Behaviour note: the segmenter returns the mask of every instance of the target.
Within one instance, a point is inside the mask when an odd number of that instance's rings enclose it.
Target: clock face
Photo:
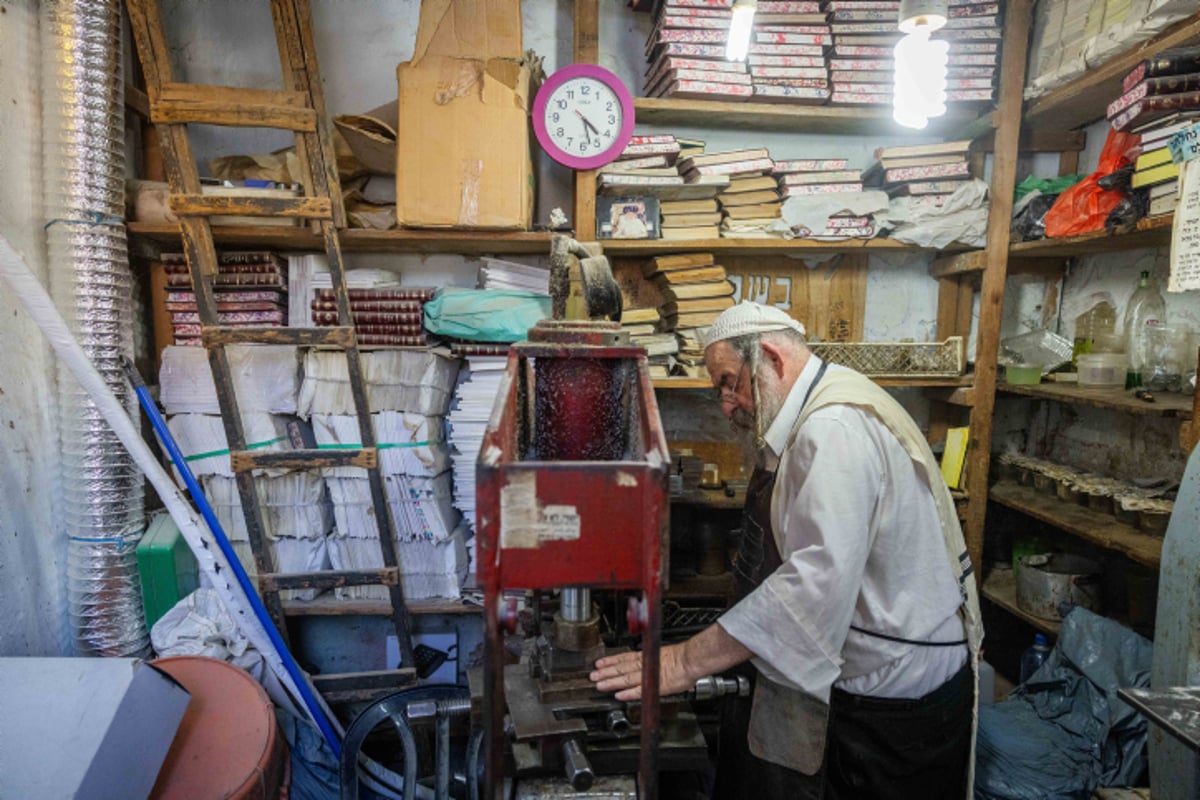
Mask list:
[[[542,88],[537,97],[534,110],[535,129],[541,146],[557,161],[578,169],[592,169],[614,160],[628,143],[633,127],[632,102],[622,83],[607,70],[589,65],[575,65],[555,73]]]

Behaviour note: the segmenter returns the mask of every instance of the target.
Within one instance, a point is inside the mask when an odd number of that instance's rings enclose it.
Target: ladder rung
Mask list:
[[[369,570],[349,570],[341,571],[329,570],[307,573],[270,574],[260,575],[258,579],[260,587],[263,591],[275,591],[289,589],[324,589],[371,585],[394,586],[399,584],[399,569],[394,567]]]
[[[315,132],[317,120],[316,112],[308,106],[309,97],[303,92],[269,90],[177,83],[168,83],[156,92],[150,87],[151,108],[150,119],[154,123],[173,124],[200,123],[236,127],[255,127],[281,129],[303,132]]]
[[[281,217],[315,219],[331,219],[330,199],[323,197],[275,198],[247,197],[231,197],[200,195],[170,195],[169,208],[178,216],[210,216],[233,215],[264,217]]]
[[[417,679],[416,669],[409,667],[401,667],[394,670],[388,670],[311,676],[313,684],[327,702],[334,703],[358,703],[373,702],[377,699],[402,689],[410,687]]]
[[[265,451],[233,451],[230,455],[232,470],[236,473],[257,469],[303,470],[342,467],[375,468],[378,464],[378,457],[376,448],[348,448],[340,449]]]
[[[329,346],[347,348],[354,344],[353,328],[348,326],[317,327],[311,328],[273,327],[248,327],[204,326],[202,330],[202,340],[205,346],[258,343],[263,344],[288,344],[304,346]]]

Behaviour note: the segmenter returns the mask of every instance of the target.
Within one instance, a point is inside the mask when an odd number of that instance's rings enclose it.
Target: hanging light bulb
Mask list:
[[[898,124],[917,129],[925,128],[929,119],[945,114],[947,65],[949,44],[945,41],[929,39],[931,34],[945,25],[947,10],[946,0],[901,0],[898,28],[906,34],[894,48],[893,117]]]
[[[728,61],[744,61],[747,56],[757,4],[757,0],[735,0],[732,9],[732,17],[727,39],[725,56]]]

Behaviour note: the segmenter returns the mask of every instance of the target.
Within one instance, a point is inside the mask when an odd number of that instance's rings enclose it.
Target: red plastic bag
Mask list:
[[[1131,162],[1136,148],[1140,143],[1140,136],[1110,130],[1101,154],[1097,170],[1086,178],[1061,193],[1055,203],[1045,215],[1044,222],[1047,237],[1062,237],[1102,229],[1109,213],[1126,196],[1118,190],[1103,190],[1098,184],[1099,180]]]

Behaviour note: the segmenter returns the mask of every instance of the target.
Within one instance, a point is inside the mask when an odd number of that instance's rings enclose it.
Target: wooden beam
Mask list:
[[[378,456],[376,447],[351,449],[313,450],[302,449],[275,451],[262,451],[232,450],[230,454],[230,467],[233,472],[240,473],[256,469],[304,470],[343,467],[355,467],[365,469],[375,468],[378,464]]]
[[[1078,130],[1064,131],[1042,130],[1022,128],[1018,149],[1022,152],[1080,152],[1086,147],[1086,135],[1084,131]],[[987,152],[994,152],[995,130],[985,134],[974,142],[972,149]]]
[[[298,92],[170,83],[157,90],[151,90],[150,99],[151,119],[157,123],[199,123],[228,126],[274,128],[310,132],[316,131],[316,112],[307,106],[308,95]]]
[[[242,216],[329,219],[331,215],[331,201],[326,197],[272,198],[252,197],[232,197],[213,195],[169,195],[168,206],[179,217],[207,217],[233,215]]]
[[[377,585],[392,586],[399,584],[399,567],[385,568],[361,570],[324,570],[316,572],[284,574],[267,574],[258,576],[259,587],[266,591],[275,591],[289,589],[322,589]]]
[[[988,476],[997,373],[997,361],[1007,267],[1022,101],[1033,0],[1012,0],[1006,7],[998,108],[994,116],[997,121],[987,234],[988,265],[982,274],[980,313],[975,362],[975,405],[972,411],[966,469],[966,491],[971,500],[966,515],[965,535],[967,547],[978,581],[982,576],[983,531],[987,507]]]
[[[929,270],[930,275],[937,279],[946,278],[964,273],[981,272],[986,268],[988,261],[988,254],[986,250],[976,250],[943,256],[932,261]]]
[[[151,116],[151,106],[149,98],[146,92],[135,86],[127,82],[125,85],[125,106],[139,115],[144,119],[149,119]]]
[[[574,29],[573,56],[575,64],[596,64],[599,60],[599,0],[574,0]],[[596,174],[594,170],[577,170],[574,175],[573,218],[576,239],[580,241],[592,241],[596,239],[595,215]]]

